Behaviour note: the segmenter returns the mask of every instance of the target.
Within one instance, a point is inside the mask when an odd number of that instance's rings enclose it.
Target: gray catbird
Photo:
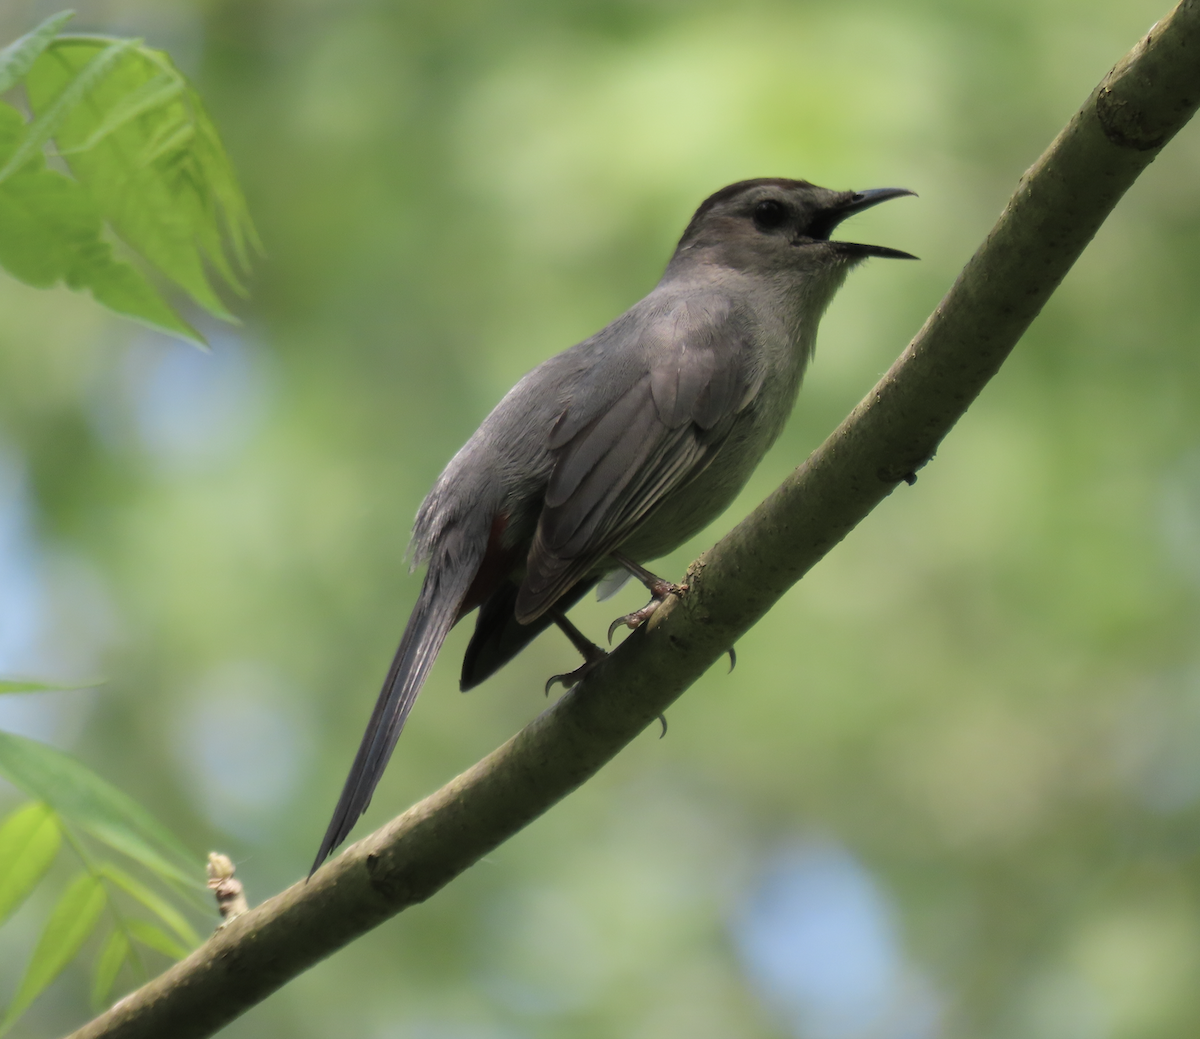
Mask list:
[[[557,623],[585,655],[585,667],[560,679],[570,686],[603,654],[569,623],[563,614],[606,574],[623,567],[644,581],[654,597],[649,606],[617,621],[636,627],[673,587],[638,565],[669,552],[707,525],[732,501],[786,423],[814,345],[818,321],[849,269],[869,256],[914,258],[899,250],[828,239],[840,221],[875,204],[913,192],[894,188],[838,192],[793,179],[755,179],[728,185],[705,200],[689,223],[659,284],[650,294],[598,333],[538,366],[516,384],[444,470],[417,513],[412,542],[414,562],[429,564],[423,584],[313,868],[343,841],[366,807],[446,635],[458,619],[479,606],[477,623],[464,660],[460,687],[469,689],[501,667],[550,623]]]

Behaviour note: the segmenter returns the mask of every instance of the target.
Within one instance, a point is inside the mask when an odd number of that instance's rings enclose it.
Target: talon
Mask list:
[[[661,714],[657,717],[661,724],[661,730],[659,738],[660,740],[667,734],[667,722],[665,714]]]
[[[623,625],[633,630],[639,627],[648,620],[666,598],[671,595],[680,597],[688,591],[688,584],[675,584],[660,578],[618,553],[613,553],[613,558],[641,581],[651,593],[651,601],[641,609],[617,618],[610,626],[608,632],[608,641],[611,646],[613,634],[617,628]]]
[[[547,681],[545,687],[545,696],[549,696],[550,690],[555,682],[560,683],[565,690],[570,690],[581,681],[595,667],[599,659],[587,661],[573,672],[553,675]]]
[[[727,651],[730,661],[729,673],[732,673],[736,667],[737,659],[735,648],[731,646]]]
[[[609,642],[611,646],[613,632],[619,627],[623,625],[632,630],[636,629],[652,616],[661,604],[662,600],[654,598],[643,608],[617,618],[610,626],[608,634]]]
[[[614,632],[621,626],[625,626],[632,630],[640,626],[653,610],[645,607],[641,610],[621,616],[614,620],[610,626],[607,634],[609,646],[611,645]],[[657,606],[657,602],[651,605]]]

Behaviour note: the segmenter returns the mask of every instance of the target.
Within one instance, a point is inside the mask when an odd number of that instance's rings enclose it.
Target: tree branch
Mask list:
[[[1200,0],[1184,0],[1115,67],[1024,178],[992,231],[903,355],[827,441],[738,527],[690,567],[686,597],[671,600],[582,683],[487,758],[334,860],[314,875],[228,923],[201,948],[74,1034],[73,1039],[208,1036],[301,972],[387,918],[425,899],[593,775],[669,705],[883,498],[930,460],[939,443],[996,371],[1125,191],[1200,105]]]

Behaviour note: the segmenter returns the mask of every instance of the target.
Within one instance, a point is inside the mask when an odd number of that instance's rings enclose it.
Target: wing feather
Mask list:
[[[746,325],[729,312],[717,314],[683,300],[657,314],[640,329],[643,368],[625,372],[624,384],[615,386],[600,363],[589,374],[589,380],[566,406],[549,440],[556,459],[515,608],[516,619],[525,624],[537,618],[624,542],[664,499],[704,470],[714,457],[736,412],[750,400],[745,379]]]
[[[581,484],[594,473],[597,466],[603,463],[610,467],[633,460],[622,456],[638,448],[637,432],[645,432],[646,421],[645,406],[648,401],[650,376],[644,376],[611,406],[601,413],[566,445],[559,455],[546,492],[545,504],[553,509],[563,506],[579,492]]]

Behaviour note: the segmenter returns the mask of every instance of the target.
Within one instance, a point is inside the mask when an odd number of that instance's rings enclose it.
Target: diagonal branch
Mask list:
[[[1125,191],[1200,105],[1200,0],[1184,0],[1113,69],[1021,182],[995,227],[903,355],[827,441],[737,528],[691,566],[686,597],[672,600],[582,683],[490,756],[322,868],[308,883],[301,882],[229,923],[197,951],[74,1034],[73,1039],[208,1036],[319,960],[405,908],[425,899],[593,775],[674,700],[901,481],[912,478],[999,367]]]

